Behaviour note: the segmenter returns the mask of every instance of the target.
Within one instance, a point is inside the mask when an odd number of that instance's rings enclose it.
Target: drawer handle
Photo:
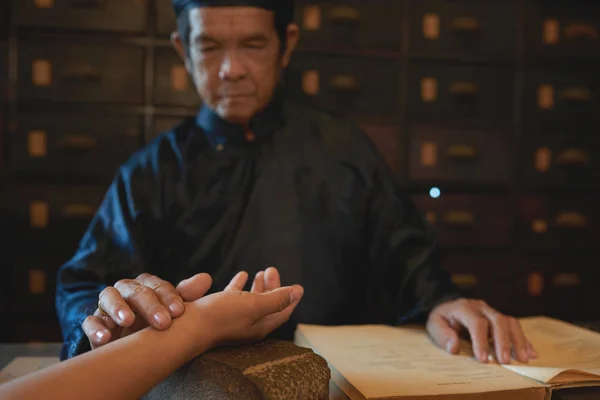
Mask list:
[[[478,93],[478,88],[476,84],[471,82],[453,82],[450,86],[449,90],[450,94],[455,95],[459,95],[463,96],[467,95],[470,96],[474,96]]]
[[[49,223],[50,219],[50,212],[49,203],[42,201],[32,201],[29,206],[29,212],[30,226],[35,229],[42,229],[47,227]]]
[[[29,271],[29,293],[36,295],[42,295],[46,293],[47,284],[46,273],[42,270],[37,269]]]
[[[354,76],[347,75],[337,75],[332,78],[331,79],[329,84],[331,89],[335,91],[343,92],[358,91],[358,83]]]
[[[103,6],[105,1],[103,0],[69,0],[68,2],[70,6],[84,8],[97,8]]]
[[[535,170],[539,172],[543,173],[547,172],[550,168],[552,163],[552,152],[549,148],[545,147],[541,147],[536,150],[535,155]]]
[[[338,6],[330,9],[328,13],[328,19],[333,23],[355,23],[359,22],[360,18],[360,12],[356,8],[345,6]]]
[[[472,160],[476,158],[477,154],[477,150],[474,146],[460,145],[452,145],[448,148],[447,153],[450,158],[464,160]]]
[[[528,291],[529,295],[533,297],[537,297],[541,296],[544,290],[544,276],[539,272],[533,272],[528,275]]]
[[[593,25],[582,23],[574,23],[566,26],[565,29],[565,36],[569,38],[585,37],[591,40],[598,40],[599,36],[598,30]]]
[[[479,282],[477,277],[473,274],[468,274],[465,273],[461,274],[453,274],[451,279],[454,284],[459,287],[465,289],[473,288],[478,286]]]
[[[303,17],[303,29],[310,31],[316,31],[320,29],[321,25],[321,10],[318,5],[308,5],[304,8]]]
[[[480,23],[476,18],[468,17],[457,17],[452,21],[451,26],[454,31],[467,32],[473,33],[479,31],[481,27]]]
[[[572,211],[566,211],[558,214],[554,219],[554,225],[560,228],[575,229],[585,229],[588,225],[588,218],[584,215],[578,212]]]
[[[573,273],[558,273],[554,275],[552,280],[553,286],[568,287],[575,287],[580,285],[581,281],[579,274]]]
[[[560,96],[562,100],[571,101],[587,102],[591,101],[591,97],[592,97],[590,92],[587,88],[583,87],[570,86],[562,90],[562,91]]]
[[[89,65],[76,65],[68,68],[65,74],[61,77],[61,81],[65,82],[88,83],[97,83],[102,81],[102,74],[93,67]]]
[[[90,217],[94,216],[96,210],[92,206],[84,204],[71,204],[64,206],[61,210],[61,215],[65,217]]]
[[[564,165],[579,166],[586,165],[590,163],[590,159],[589,155],[585,150],[576,148],[567,148],[558,154],[557,159],[557,163]]]
[[[532,221],[531,228],[532,231],[537,234],[546,234],[548,231],[548,224],[546,220],[542,219],[536,219]]]
[[[469,226],[472,227],[475,223],[475,214],[465,211],[450,211],[445,213],[443,217],[443,222],[448,225],[458,226],[465,227]]]
[[[98,145],[96,140],[84,135],[66,135],[61,137],[58,141],[58,148],[71,151],[84,152],[90,151],[96,149]]]

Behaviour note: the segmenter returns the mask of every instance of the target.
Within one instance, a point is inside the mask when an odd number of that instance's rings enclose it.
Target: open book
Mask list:
[[[539,358],[524,365],[513,360],[510,365],[501,365],[494,361],[484,364],[477,361],[473,356],[470,344],[462,342],[460,355],[452,355],[435,345],[422,327],[392,327],[380,325],[346,326],[331,326],[299,325],[296,332],[295,343],[300,346],[308,347],[327,360],[332,374],[332,398],[369,399],[401,399],[410,398],[444,400],[457,398],[464,399],[493,400],[499,399],[540,400],[549,399],[551,392],[557,388],[600,385],[600,334],[556,320],[544,317],[533,317],[520,320],[526,335],[539,353]]]

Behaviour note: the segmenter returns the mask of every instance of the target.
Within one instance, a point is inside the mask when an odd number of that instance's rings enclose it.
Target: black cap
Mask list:
[[[293,18],[294,0],[173,0],[173,7],[177,18],[187,7],[218,6],[247,6],[263,8],[274,12],[279,17],[281,17],[288,22],[291,22]]]

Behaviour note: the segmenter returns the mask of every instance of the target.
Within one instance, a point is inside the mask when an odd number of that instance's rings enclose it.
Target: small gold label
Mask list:
[[[47,227],[49,223],[49,207],[48,203],[41,201],[30,202],[30,225],[32,228],[41,229]]]
[[[311,96],[314,96],[318,94],[320,90],[320,78],[318,70],[309,70],[304,72],[303,77],[302,85],[304,93]]]
[[[37,59],[32,62],[32,81],[35,86],[42,87],[46,87],[51,85],[52,81],[52,65],[49,60],[41,59]]]
[[[438,92],[437,82],[436,78],[430,77],[425,77],[421,79],[421,95],[424,102],[432,102],[436,101]]]
[[[534,162],[536,171],[543,173],[547,172],[550,169],[552,161],[552,152],[548,147],[543,147],[537,149],[535,153],[535,160]]]
[[[548,232],[548,223],[546,220],[540,219],[536,219],[532,221],[531,228],[534,233],[540,234],[544,234]]]
[[[184,66],[180,65],[176,65],[171,68],[171,86],[174,91],[185,91],[189,89],[189,84],[188,75],[186,70]]]
[[[29,270],[29,290],[30,294],[41,295],[46,293],[47,283],[46,275],[44,271],[35,269],[37,270]]]
[[[552,85],[547,84],[539,85],[538,92],[538,104],[540,109],[552,109],[555,103],[554,96],[554,89]]]
[[[41,130],[37,131],[30,131],[27,136],[28,148],[28,152],[29,156],[34,158],[41,157],[45,157],[47,153],[47,139],[46,132]]]
[[[55,0],[34,0],[34,3],[35,7],[42,9],[48,9],[54,7]],[[22,1],[24,0],[20,0]]]
[[[321,11],[318,5],[308,5],[304,8],[303,17],[303,28],[308,31],[316,31],[320,29],[321,25]]]
[[[425,38],[431,40],[435,40],[439,39],[440,35],[440,18],[438,14],[429,13],[424,15],[423,20],[423,34]]]
[[[543,293],[544,287],[544,278],[542,274],[538,272],[534,272],[529,274],[528,279],[528,292],[530,296],[535,297],[539,297]]]
[[[558,43],[560,36],[560,24],[558,20],[554,19],[546,19],[543,24],[543,29],[542,38],[544,44],[555,45]]]
[[[424,142],[421,147],[421,165],[425,167],[433,167],[437,165],[437,147],[436,143],[432,142]]]

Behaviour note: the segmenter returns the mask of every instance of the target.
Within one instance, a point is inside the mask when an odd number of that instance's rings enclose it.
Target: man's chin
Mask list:
[[[251,119],[254,114],[254,112],[250,110],[237,108],[238,107],[219,107],[218,114],[221,118],[230,123],[237,124],[245,124]]]

